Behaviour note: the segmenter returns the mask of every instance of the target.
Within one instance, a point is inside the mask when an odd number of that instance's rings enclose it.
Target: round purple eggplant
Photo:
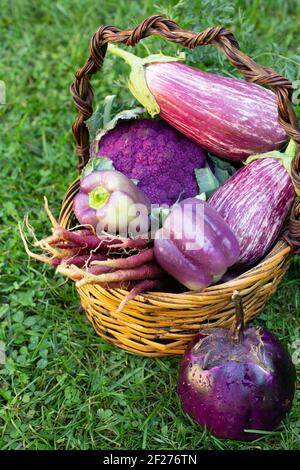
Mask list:
[[[236,293],[234,297],[237,307],[235,327],[231,330],[220,328],[206,329],[201,331],[187,350],[180,364],[178,391],[183,409],[187,414],[217,437],[240,440],[252,440],[260,436],[258,430],[269,431],[274,430],[290,410],[295,391],[295,369],[289,355],[277,338],[267,330],[251,327],[244,329],[241,299]]]

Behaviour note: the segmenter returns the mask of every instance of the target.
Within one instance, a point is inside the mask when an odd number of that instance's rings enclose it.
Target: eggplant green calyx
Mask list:
[[[122,58],[131,68],[128,83],[129,88],[134,97],[143,105],[151,116],[152,117],[160,113],[160,108],[153,95],[150,91],[147,84],[144,71],[144,66],[154,63],[182,61],[185,59],[185,54],[181,53],[176,57],[172,57],[161,54],[154,54],[145,58],[141,58],[112,44],[108,44],[108,51]]]
[[[98,186],[88,194],[89,198],[89,206],[94,209],[99,209],[105,204],[109,197],[109,193],[102,186]]]
[[[290,139],[287,147],[284,152],[277,151],[275,150],[268,152],[260,154],[255,154],[250,156],[246,159],[245,164],[248,164],[256,160],[267,158],[271,158],[278,159],[282,164],[292,179],[291,173],[291,169],[292,161],[295,156],[299,150],[298,146],[294,140]],[[300,196],[300,192],[298,188],[294,185],[295,193],[296,191],[297,196]],[[292,180],[293,184],[295,183]]]

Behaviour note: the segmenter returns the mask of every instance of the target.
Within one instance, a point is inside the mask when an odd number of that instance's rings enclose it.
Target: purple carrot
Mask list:
[[[82,267],[83,266],[87,263],[89,263],[93,261],[101,261],[107,259],[105,255],[97,253],[91,253],[93,254],[76,255],[63,258],[62,263],[67,264],[72,264],[78,267]]]
[[[94,275],[101,275],[103,274],[115,272],[115,269],[107,266],[99,266],[95,265],[97,266],[91,266],[86,269],[87,272]]]
[[[88,283],[104,284],[105,283],[127,281],[135,281],[147,279],[155,279],[162,278],[168,275],[154,262],[150,262],[136,268],[130,269],[121,269],[105,274],[94,275],[96,276],[94,278],[90,277],[83,278],[79,283],[78,286]]]
[[[109,234],[104,234],[100,236],[94,235],[91,231],[85,230],[81,230],[71,231],[59,226],[55,228],[52,235],[44,240],[49,244],[55,244],[61,241],[66,241],[81,247],[93,250],[105,251],[109,248],[118,249],[137,249],[144,248],[150,241],[147,234],[143,239],[142,237],[134,239],[115,237]]]
[[[121,241],[116,238],[111,238],[104,236],[99,237],[91,233],[88,236],[86,232],[82,235],[81,231],[70,231],[66,229],[60,227],[55,230],[53,236],[57,235],[61,239],[71,242],[79,246],[92,250],[99,249],[99,251],[106,250],[109,246],[113,247]]]
[[[107,274],[111,274],[115,269],[109,267],[103,266],[93,266],[86,268],[81,268],[77,266],[71,264],[69,265],[61,263],[57,269],[58,272],[69,277],[73,280],[78,282],[79,281],[84,281],[89,278],[89,276],[95,277],[100,277]],[[98,284],[101,284],[100,280]]]
[[[83,236],[79,235],[75,232],[69,232],[64,234],[64,238],[67,240],[71,241],[82,247],[84,247],[90,249],[90,250],[97,249],[102,250],[100,249],[105,249],[110,245],[112,245],[112,241],[107,239],[101,239],[94,235]]]
[[[132,250],[138,249],[142,249],[146,247],[151,241],[148,234],[146,234],[145,237],[135,238],[136,239],[124,238],[118,238],[114,239],[114,244],[109,246],[116,248],[129,249],[134,249]]]
[[[52,235],[44,239],[45,242],[52,245],[56,244],[61,241],[65,241],[72,242],[77,244],[79,244],[75,242],[81,237],[89,236],[94,233],[91,230],[85,229],[78,230],[74,231],[68,230],[58,225],[54,229]],[[69,234],[76,234],[74,238],[72,235],[67,235]]]
[[[63,260],[63,258],[58,258],[54,257],[56,258],[50,258],[49,261],[50,259],[50,264],[55,265],[53,266],[57,266],[60,265]]]
[[[60,242],[62,243],[52,243],[51,246],[55,247],[53,248],[64,249],[71,249],[75,250],[77,248],[78,250],[78,245],[73,244],[65,242],[66,243]]]
[[[147,279],[137,282],[136,284],[130,291],[126,296],[120,303],[118,307],[117,312],[121,312],[129,300],[132,300],[143,291],[156,290],[161,290],[165,289],[168,284],[165,280],[159,279]]]
[[[126,258],[105,259],[104,261],[93,261],[92,264],[95,265],[107,266],[114,267],[118,269],[128,269],[137,267],[142,265],[148,262],[153,260],[153,248],[149,248],[142,251],[135,255],[130,256]]]

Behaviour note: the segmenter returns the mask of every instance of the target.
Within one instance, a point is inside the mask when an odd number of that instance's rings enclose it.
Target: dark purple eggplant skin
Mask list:
[[[261,436],[261,434],[244,430],[257,430],[272,431],[280,424],[291,408],[295,390],[296,375],[294,366],[289,355],[277,338],[267,330],[250,327],[244,330],[244,336],[241,342],[233,342],[230,330],[219,328],[203,330],[196,337],[187,350],[181,361],[179,373],[178,392],[184,411],[203,427],[205,427],[217,437],[231,439],[249,441]]]
[[[228,181],[215,191],[208,201],[209,205],[215,208],[227,223],[237,238],[240,246],[240,256],[234,267],[251,266],[265,255],[277,239],[290,210],[295,197],[295,193],[291,178],[287,171],[279,160],[270,157],[252,162],[238,170]]]

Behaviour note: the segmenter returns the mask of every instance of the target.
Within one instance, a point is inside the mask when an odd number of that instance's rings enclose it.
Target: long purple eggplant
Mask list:
[[[278,237],[295,197],[295,192],[289,172],[291,161],[297,146],[291,141],[285,154],[275,151],[265,155],[255,156],[263,159],[256,159],[240,169],[222,186],[209,198],[208,203],[217,210],[237,237],[240,247],[240,255],[236,267],[253,265],[257,260],[261,259],[274,243]]]
[[[207,150],[217,155],[233,161],[240,161],[255,153],[261,153],[280,148],[286,141],[286,135],[278,123],[278,114],[275,95],[270,91],[259,86],[239,79],[226,77],[205,72],[177,61],[181,58],[174,58],[161,55],[154,55],[141,59],[130,53],[111,44],[108,49],[113,53],[123,58],[132,68],[129,79],[129,87],[134,96],[141,102],[152,116],[157,114],[188,137]]]

